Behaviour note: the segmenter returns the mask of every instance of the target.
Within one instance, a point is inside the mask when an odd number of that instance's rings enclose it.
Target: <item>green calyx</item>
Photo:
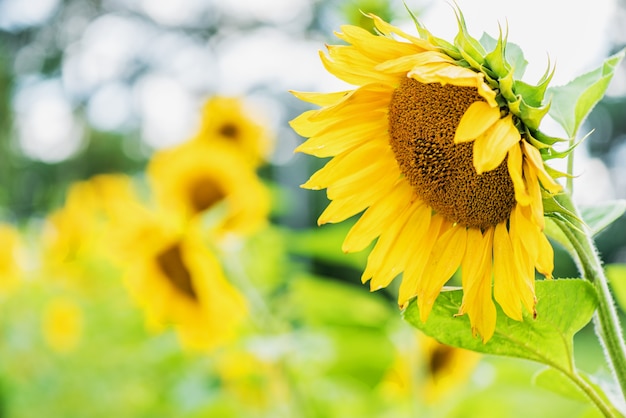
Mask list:
[[[457,20],[458,31],[453,44],[434,36],[424,28],[414,15],[409,11],[416,25],[420,36],[440,48],[441,52],[446,54],[456,61],[459,66],[467,67],[484,74],[485,80],[497,94],[496,100],[503,106],[507,108],[522,124],[520,132],[532,145],[541,150],[544,159],[555,158],[556,154],[552,151],[552,145],[563,140],[545,135],[539,131],[540,122],[550,109],[550,100],[545,100],[546,91],[554,73],[554,68],[548,62],[548,68],[537,84],[532,85],[521,80],[527,63],[521,49],[517,45],[507,42],[507,33],[503,34],[501,26],[497,40],[486,34],[479,40],[469,35],[463,14],[456,5],[454,9]],[[560,152],[559,157],[564,156]]]

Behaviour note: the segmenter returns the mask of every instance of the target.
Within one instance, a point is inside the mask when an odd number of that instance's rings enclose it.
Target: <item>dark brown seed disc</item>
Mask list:
[[[454,144],[454,135],[461,118],[471,104],[477,101],[484,101],[475,88],[436,83],[424,84],[407,77],[394,92],[389,108],[389,125],[390,143],[401,170],[420,197],[447,220],[469,227],[486,229],[508,219],[515,204],[514,187],[507,169],[506,158],[496,169],[479,175],[473,165],[473,142]]]

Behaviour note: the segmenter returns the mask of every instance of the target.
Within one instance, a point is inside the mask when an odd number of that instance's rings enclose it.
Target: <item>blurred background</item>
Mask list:
[[[520,361],[460,355],[468,370],[454,363],[457,353],[434,349],[399,319],[393,290],[371,293],[359,281],[367,253],[342,255],[340,245],[351,223],[316,228],[316,220],[327,203],[324,192],[303,191],[297,187],[324,163],[292,151],[303,140],[289,128],[288,121],[311,107],[293,97],[289,90],[333,92],[347,88],[324,71],[317,52],[327,43],[337,43],[332,33],[347,23],[372,28],[360,11],[372,12],[412,33],[412,23],[401,1],[389,0],[0,0],[0,223],[0,242],[8,255],[0,263],[7,284],[11,264],[20,283],[0,286],[0,417],[155,417],[221,417],[478,416],[484,410],[510,417],[518,404],[527,416],[554,416],[554,411],[571,411],[573,417],[592,413],[575,402],[529,384],[535,369]],[[52,248],[75,233],[82,252],[84,235],[115,253],[120,245],[107,229],[127,228],[122,220],[114,227],[81,226],[80,219],[104,194],[87,201],[69,199],[69,189],[103,175],[122,176],[137,185],[138,194],[150,194],[148,168],[155,154],[190,142],[207,124],[207,100],[217,96],[240,100],[242,123],[260,127],[272,145],[252,170],[268,191],[270,207],[264,228],[235,242],[213,244],[227,276],[255,309],[262,310],[261,321],[220,349],[187,350],[179,340],[179,327],[147,327],[144,311],[117,265],[82,254],[50,267]],[[573,1],[530,1],[524,3],[494,0],[478,6],[460,0],[471,33],[478,38],[483,31],[497,36],[498,23],[509,28],[509,40],[522,46],[530,63],[525,81],[537,81],[550,61],[557,66],[553,84],[561,84],[599,65],[603,59],[626,45],[626,4],[623,0]],[[576,153],[575,199],[582,205],[626,197],[626,67],[622,63],[603,101],[592,112],[582,131],[594,131]],[[444,1],[414,0],[405,2],[435,35],[451,40],[457,28],[451,7]],[[596,238],[606,264],[626,264],[626,217]],[[592,373],[607,373],[591,329],[584,329],[577,341],[580,366]],[[566,254],[557,249],[556,277],[577,277],[576,268]],[[50,216],[71,205],[72,211],[62,228]],[[246,280],[231,278],[240,269],[246,270]],[[56,228],[56,238],[50,238],[50,224]],[[546,120],[546,130],[559,130]]]

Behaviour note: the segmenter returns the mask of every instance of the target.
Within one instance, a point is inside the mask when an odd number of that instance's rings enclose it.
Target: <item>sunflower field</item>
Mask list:
[[[0,0],[0,418],[153,418],[315,418],[626,417],[626,64],[625,4],[616,0],[598,0],[592,12],[582,1],[490,1],[484,4],[430,0],[180,0]]]

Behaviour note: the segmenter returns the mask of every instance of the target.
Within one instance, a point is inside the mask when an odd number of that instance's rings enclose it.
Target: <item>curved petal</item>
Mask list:
[[[488,229],[483,235],[479,229],[470,228],[467,235],[467,253],[463,259],[462,268],[463,300],[458,314],[468,313],[473,334],[479,334],[485,343],[494,335],[496,321],[496,310],[492,295],[492,255],[494,228]]]
[[[508,151],[518,143],[521,139],[520,133],[514,125],[510,114],[504,118],[499,120],[481,136],[474,141],[473,154],[473,160],[474,166],[478,174],[493,170],[499,166],[506,156]]]
[[[500,119],[500,111],[498,107],[493,107],[485,102],[480,101],[471,104],[462,117],[456,130],[454,140],[455,143],[460,143],[475,140]]]

